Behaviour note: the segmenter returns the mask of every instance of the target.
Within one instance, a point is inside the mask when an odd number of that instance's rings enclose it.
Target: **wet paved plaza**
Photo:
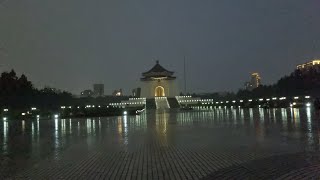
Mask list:
[[[37,179],[217,179],[221,178],[254,179],[297,179],[315,177],[320,177],[320,115],[309,108],[299,109],[226,109],[183,111],[174,110],[170,111],[149,111],[139,116],[126,116],[103,118],[41,120],[27,121],[0,121],[0,156],[1,160],[0,169],[0,179],[8,178]]]

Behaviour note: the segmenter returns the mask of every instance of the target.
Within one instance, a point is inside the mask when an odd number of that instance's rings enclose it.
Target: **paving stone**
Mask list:
[[[30,128],[24,130],[24,134],[19,134],[22,127],[14,123],[8,125],[11,135],[19,136],[19,139],[12,138],[2,142],[1,151],[0,178],[20,179],[138,179],[249,179],[286,179],[319,178],[320,167],[319,140],[320,125],[315,115],[310,119],[304,110],[291,110],[300,113],[299,119],[284,118],[283,112],[292,113],[288,110],[265,110],[253,109],[253,118],[248,111],[252,110],[226,109],[217,110],[181,112],[177,111],[163,112],[149,111],[139,116],[61,120],[49,120],[25,122],[25,126]],[[0,126],[0,131],[4,132],[4,126]],[[22,147],[12,144],[21,143]],[[12,131],[17,126],[20,130]],[[40,130],[32,128],[39,126]],[[0,138],[4,138],[3,132]]]

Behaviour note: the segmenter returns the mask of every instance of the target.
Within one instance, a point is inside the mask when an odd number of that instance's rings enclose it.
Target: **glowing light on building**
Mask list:
[[[7,109],[2,110],[5,112],[6,112],[10,111]]]
[[[310,99],[310,96],[305,96],[306,99]]]
[[[314,60],[313,60],[306,63],[297,65],[297,69],[301,70],[308,69],[309,69],[315,66],[319,66],[320,64],[320,60],[316,60],[318,59]]]
[[[306,105],[307,107],[311,107],[311,103],[307,103]]]
[[[295,100],[299,99],[299,97],[294,97]]]
[[[54,118],[58,119],[56,118],[59,118],[59,116],[60,115],[56,114],[55,113]]]
[[[250,99],[247,101],[251,102],[254,100]]]

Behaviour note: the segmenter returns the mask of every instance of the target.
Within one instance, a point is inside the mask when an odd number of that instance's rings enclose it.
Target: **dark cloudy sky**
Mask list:
[[[231,90],[237,90],[249,77],[249,73],[255,71],[260,72],[264,83],[273,83],[282,76],[290,73],[297,63],[301,63],[313,58],[320,58],[320,0],[162,0],[0,0],[0,67],[1,71],[13,68],[20,74],[24,73],[34,82],[37,87],[48,85],[76,93],[91,87],[93,83],[104,83],[108,94],[114,89],[123,88],[127,92],[138,85],[141,72],[146,71],[155,64],[155,60],[159,59],[161,64],[169,70],[175,71],[181,84],[183,75],[183,56],[187,57],[188,85],[191,92],[207,92]]]

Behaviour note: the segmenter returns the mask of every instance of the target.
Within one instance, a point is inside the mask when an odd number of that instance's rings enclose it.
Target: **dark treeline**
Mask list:
[[[34,87],[32,83],[31,83],[24,74],[18,77],[14,70],[10,72],[2,72],[0,80],[0,107],[4,108],[23,109],[33,107],[37,107],[43,109],[57,109],[61,106],[73,106],[96,105],[106,105],[111,102],[121,102],[119,101],[129,98],[127,97],[112,97],[90,98],[74,98],[71,93],[47,87],[42,89],[38,89]]]
[[[66,102],[72,102],[72,96],[69,92],[61,91],[51,88],[38,89],[34,88],[33,84],[29,81],[25,75],[17,76],[14,70],[10,72],[2,72],[0,80],[0,106],[10,108],[27,108],[31,106],[40,106],[46,108],[56,108],[58,104]]]
[[[215,93],[207,95],[199,95],[203,98],[211,98],[217,100],[243,99],[256,98],[265,98],[285,96],[301,96],[310,95],[314,97],[318,97],[320,90],[320,72],[315,69],[311,69],[303,71],[296,70],[288,76],[283,77],[276,83],[272,85],[262,85],[257,88],[253,89],[252,91],[240,89],[237,93],[225,93],[223,94]]]

